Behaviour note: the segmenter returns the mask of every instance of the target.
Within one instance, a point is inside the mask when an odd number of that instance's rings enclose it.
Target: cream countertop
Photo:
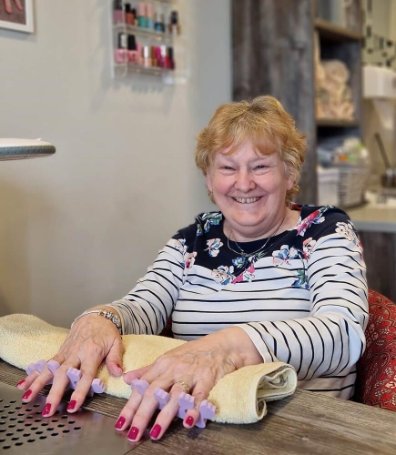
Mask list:
[[[390,199],[385,203],[380,204],[375,202],[375,199],[367,198],[372,201],[362,207],[347,209],[346,210],[357,229],[361,231],[370,231],[381,232],[396,233],[396,199]]]

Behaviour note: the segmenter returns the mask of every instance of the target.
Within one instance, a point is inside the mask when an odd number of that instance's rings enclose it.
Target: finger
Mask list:
[[[106,365],[111,375],[118,377],[123,374],[122,361],[122,357],[124,350],[121,338],[116,339],[111,349],[110,350],[106,359]]]
[[[128,433],[128,439],[136,442],[140,440],[158,406],[158,402],[154,395],[154,390],[158,388],[150,385],[141,399],[139,406],[136,408],[131,408],[127,410],[127,416],[132,419],[131,427]],[[133,395],[131,396],[132,400],[134,404],[136,403],[133,399]]]
[[[133,370],[131,370],[123,374],[123,378],[126,383],[130,385],[133,380],[135,379],[139,379],[146,375],[149,370],[152,366],[150,365],[148,366]],[[143,379],[147,380],[146,377]]]
[[[21,2],[21,0],[15,0],[15,3],[17,7],[20,11],[23,11],[23,6]]]
[[[151,439],[156,440],[160,439],[166,431],[174,419],[177,414],[179,409],[179,405],[178,398],[180,394],[179,392],[171,392],[170,395],[170,400],[163,408],[159,413],[151,429],[149,434]]]
[[[76,372],[78,376],[76,379],[77,385],[76,383],[75,389],[70,398],[70,400],[67,406],[67,412],[76,412],[80,408],[84,401],[87,395],[90,393],[91,389],[92,381],[94,380],[101,362],[100,358],[95,358],[97,359],[92,359],[92,361],[81,366],[81,370]],[[73,372],[69,372],[69,379]]]
[[[20,386],[24,392],[22,398],[22,402],[26,403],[30,402],[36,398],[39,393],[48,383],[51,379],[52,375],[50,371],[46,369],[41,372],[42,373],[34,372],[26,377],[23,381]]]
[[[4,0],[4,5],[5,11],[9,14],[13,13],[12,12],[12,9],[11,0]]]
[[[186,428],[190,428],[194,426],[197,422],[200,417],[200,407],[203,401],[207,399],[211,390],[213,386],[213,382],[209,380],[202,380],[194,387],[191,393],[194,399],[194,407],[186,412],[186,414],[183,420],[183,424]]]
[[[67,375],[68,368],[75,368],[79,367],[79,362],[77,359],[72,363],[69,361],[62,364],[55,372],[53,376],[53,383],[47,397],[45,405],[43,411],[43,416],[47,417],[51,416],[55,413],[58,406],[61,401],[63,396],[65,392],[70,386],[70,381]]]

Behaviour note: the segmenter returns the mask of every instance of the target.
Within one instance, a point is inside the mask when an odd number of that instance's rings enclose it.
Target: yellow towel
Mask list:
[[[223,377],[215,386],[210,393],[209,400],[217,407],[216,415],[214,421],[226,423],[253,423],[263,418],[266,413],[266,401],[276,400],[290,395],[295,391],[297,383],[296,373],[292,366],[281,362],[274,362],[244,367]],[[17,367],[24,369],[31,363],[43,359],[50,359],[58,350],[68,333],[68,329],[56,327],[32,315],[22,314],[14,314],[0,317],[0,358]],[[124,370],[130,370],[135,369],[151,363],[161,354],[185,342],[165,337],[149,335],[124,335],[123,340],[125,349],[124,360]],[[106,367],[102,366],[98,373],[98,377],[106,384],[106,393],[114,396],[128,398],[131,392],[130,386],[124,383],[123,379],[110,376]]]

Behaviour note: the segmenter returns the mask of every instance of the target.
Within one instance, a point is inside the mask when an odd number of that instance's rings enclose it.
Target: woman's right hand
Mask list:
[[[121,337],[115,325],[109,320],[96,314],[89,314],[83,316],[75,322],[59,351],[53,358],[60,366],[53,375],[47,367],[40,373],[34,372],[18,383],[17,387],[25,392],[21,400],[26,403],[32,401],[49,381],[53,378],[52,386],[46,399],[46,403],[42,412],[43,416],[50,416],[55,413],[65,391],[70,383],[66,372],[70,368],[75,368],[81,370],[81,378],[71,396],[67,408],[67,412],[75,412],[81,407],[89,391],[93,380],[96,376],[99,367],[104,360],[111,375],[116,376],[121,376],[123,372],[122,365],[123,346]]]

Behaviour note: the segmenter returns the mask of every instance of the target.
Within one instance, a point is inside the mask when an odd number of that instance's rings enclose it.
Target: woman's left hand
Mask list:
[[[158,402],[154,395],[155,391],[159,388],[169,392],[169,401],[158,414],[153,426],[150,431],[150,437],[155,440],[161,438],[178,412],[179,406],[178,399],[182,392],[188,393],[194,397],[194,408],[187,411],[183,421],[184,426],[188,428],[192,427],[199,417],[199,407],[202,401],[206,399],[214,385],[225,375],[243,366],[263,362],[261,358],[250,339],[243,330],[237,327],[231,327],[184,344],[167,352],[150,365],[139,369],[128,372],[124,375],[124,380],[129,384],[135,379],[145,380],[149,384],[143,395],[134,392],[121,412],[115,426],[117,430],[121,431],[130,427],[128,434],[128,439],[135,442],[141,438],[158,407]]]

